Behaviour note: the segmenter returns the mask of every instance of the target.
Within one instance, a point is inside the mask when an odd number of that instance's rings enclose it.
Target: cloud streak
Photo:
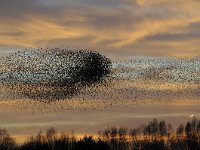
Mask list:
[[[175,1],[157,0],[152,2],[145,0],[136,0],[132,1],[128,0],[110,0],[109,2],[104,0],[74,0],[76,1],[68,0],[60,0],[56,1],[50,0],[38,0],[34,1],[28,0],[17,0],[16,5],[10,0],[2,0],[0,8],[0,20],[1,18],[0,29],[4,32],[0,32],[0,45],[6,45],[15,47],[19,46],[26,47],[35,47],[39,46],[46,47],[51,46],[55,47],[64,44],[73,48],[79,48],[100,49],[104,50],[107,54],[111,54],[111,57],[120,57],[122,53],[126,53],[126,56],[134,55],[185,56],[196,56],[199,52],[198,43],[200,39],[198,28],[200,20],[199,9],[200,3],[197,1],[187,1],[181,0]]]

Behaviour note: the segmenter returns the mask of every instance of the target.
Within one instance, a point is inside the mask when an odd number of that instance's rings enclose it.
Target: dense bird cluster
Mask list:
[[[6,87],[7,90],[11,91],[36,99],[60,99],[73,96],[77,94],[80,89],[87,86],[101,82],[106,77],[110,74],[110,70],[111,64],[110,60],[98,53],[93,51],[89,51],[83,50],[75,51],[64,49],[42,49],[38,50],[30,50],[20,51],[16,53],[13,53],[6,57],[1,57],[0,70],[1,70],[0,77],[1,86]]]
[[[140,103],[169,102],[172,100],[199,100],[200,94],[200,58],[177,58],[155,57],[134,57],[130,60],[116,61],[111,61],[97,52],[83,50],[75,51],[63,49],[41,49],[39,50],[28,50],[16,52],[0,59],[0,88],[0,99],[2,100],[5,95],[12,99],[12,98],[21,100],[22,98],[29,99],[50,100],[69,99],[66,101],[54,101],[53,106],[47,105],[45,111],[62,111],[60,112],[71,110],[90,111],[101,110],[109,108],[134,105]],[[43,105],[36,101],[33,103],[27,102],[22,102],[17,105],[15,104],[16,108],[31,109],[34,105],[37,112],[43,109]],[[12,110],[14,105],[12,105]]]

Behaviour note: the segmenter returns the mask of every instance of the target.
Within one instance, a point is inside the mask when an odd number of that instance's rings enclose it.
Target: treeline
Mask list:
[[[182,124],[178,126],[178,128],[174,129],[171,124],[166,124],[166,121],[159,121],[155,119],[147,124],[140,125],[139,127],[130,129],[123,127],[118,128],[114,127],[108,127],[107,129],[98,132],[98,136],[95,138],[91,136],[84,136],[83,138],[79,139],[73,135],[69,135],[64,133],[58,134],[54,128],[51,128],[46,131],[46,133],[39,132],[36,136],[32,136],[28,139],[24,143],[19,145],[15,141],[8,133],[6,129],[0,129],[0,150],[200,150],[200,122],[197,118],[193,117],[192,121],[188,122],[184,125]]]

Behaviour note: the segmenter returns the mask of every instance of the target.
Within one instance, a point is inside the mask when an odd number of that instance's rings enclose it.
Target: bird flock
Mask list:
[[[102,81],[105,77],[109,75],[110,71],[111,63],[109,59],[102,55],[97,52],[84,50],[75,51],[64,49],[60,49],[49,49],[31,50],[19,51],[15,53],[12,53],[8,56],[1,59],[1,64],[0,68],[1,72],[0,76],[1,86],[6,88],[6,90],[13,92],[35,99],[50,99],[48,100],[58,99],[69,98],[78,93],[80,89]]]
[[[119,61],[113,62],[113,71],[114,69],[113,77],[118,82],[123,80],[124,85],[119,88],[122,93],[119,95],[123,95],[124,99],[127,97],[138,99],[147,99],[145,100],[154,99],[161,100],[166,99],[164,100],[179,99],[199,99],[200,93],[200,60],[198,57],[194,58],[178,58],[156,57],[135,57],[134,59],[125,61]]]
[[[97,52],[85,50],[51,49],[40,49],[38,50],[26,50],[11,54],[5,57],[1,57],[0,64],[0,68],[1,72],[0,77],[0,84],[1,88],[0,95],[0,99],[28,99],[32,102],[24,101],[16,104],[16,100],[13,104],[21,110],[26,108],[30,110],[33,105],[36,111],[44,109],[44,105],[43,101],[51,101],[46,106],[45,102],[45,111],[66,111],[70,110],[91,111],[108,109],[116,107],[135,105],[140,102],[144,103],[148,103],[152,101],[169,102],[174,100],[178,101],[185,100],[200,100],[200,57],[190,58],[177,58],[136,56],[129,60],[118,60],[112,61]]]

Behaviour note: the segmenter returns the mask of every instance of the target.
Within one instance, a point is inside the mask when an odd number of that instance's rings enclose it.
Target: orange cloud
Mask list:
[[[31,7],[30,10],[38,10],[38,13],[33,11],[23,10],[23,16],[21,11],[15,13],[22,17],[16,18],[9,17],[4,16],[0,25],[0,45],[17,46],[30,47],[47,46],[51,45],[57,47],[61,43],[66,43],[73,48],[104,49],[113,54],[114,55],[119,55],[121,53],[127,53],[128,56],[137,54],[146,55],[153,55],[180,56],[187,55],[191,51],[199,54],[197,42],[199,37],[182,42],[180,39],[166,40],[159,39],[152,41],[147,41],[148,37],[171,34],[176,34],[178,33],[187,36],[185,33],[196,34],[199,30],[193,31],[189,25],[200,22],[199,8],[200,4],[197,0],[188,1],[180,0],[175,1],[159,0],[152,1],[146,0],[139,0],[135,1],[125,0],[117,0],[109,3],[109,7],[105,5],[104,0],[100,6],[96,1],[92,2],[92,5],[81,5],[81,3],[73,4],[65,2],[61,8],[59,1],[53,5],[41,4],[41,8]],[[187,49],[189,50],[182,50],[182,48]],[[169,49],[172,48],[173,52]]]

